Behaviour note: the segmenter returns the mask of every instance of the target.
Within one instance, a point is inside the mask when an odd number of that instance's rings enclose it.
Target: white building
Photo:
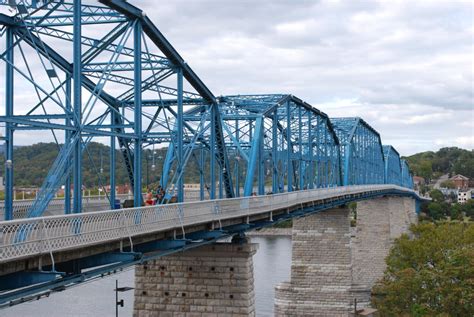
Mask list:
[[[3,177],[0,177],[0,191],[3,191],[4,189],[4,182]]]
[[[458,203],[464,203],[468,201],[468,200],[472,198],[472,191],[470,190],[460,190],[458,193]]]

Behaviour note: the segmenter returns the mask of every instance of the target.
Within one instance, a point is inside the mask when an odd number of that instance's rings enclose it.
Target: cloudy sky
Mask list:
[[[473,2],[453,0],[407,1],[293,1],[263,0],[257,1],[177,0],[143,1],[129,1],[142,8],[212,91],[215,95],[265,93],[292,93],[332,116],[361,116],[380,132],[384,143],[393,145],[404,155],[447,146],[457,146],[469,149],[474,148],[473,49],[474,28],[473,21]]]

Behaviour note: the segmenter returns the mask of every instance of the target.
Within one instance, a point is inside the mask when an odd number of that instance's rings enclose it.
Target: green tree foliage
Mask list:
[[[444,181],[440,184],[442,188],[454,189],[455,187],[455,185],[453,181],[449,180],[445,181]]]
[[[434,189],[430,191],[430,197],[434,200],[432,201],[439,202],[443,202],[445,199],[444,195],[440,190]]]
[[[381,316],[474,316],[474,223],[450,222],[436,223],[424,223],[412,227],[413,239],[406,235],[396,240],[387,259],[387,269],[383,278],[374,288],[373,304],[379,309]]]
[[[438,175],[447,174],[461,174],[470,178],[474,178],[474,151],[465,150],[455,147],[446,147],[448,148],[443,148],[436,152],[431,151],[418,153],[414,155],[407,157],[406,158],[414,174],[425,178],[430,179],[434,173]]]

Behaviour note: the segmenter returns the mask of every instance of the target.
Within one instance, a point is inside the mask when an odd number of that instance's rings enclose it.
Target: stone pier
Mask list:
[[[349,208],[336,208],[298,219],[293,221],[293,244],[291,274],[291,280],[280,284],[276,287],[275,310],[275,316],[347,316],[350,309],[352,276],[351,271],[350,226]]]
[[[353,316],[354,300],[357,299],[357,308],[369,306],[371,289],[378,279],[382,277],[386,268],[385,259],[388,254],[394,239],[407,232],[411,223],[416,222],[415,202],[412,198],[400,197],[381,197],[358,203],[356,228],[351,233],[349,212],[348,208],[336,208],[298,219],[293,222],[293,249],[290,281],[279,284],[276,288],[275,307],[275,316]]]
[[[355,234],[352,240],[353,286],[353,290],[354,296],[362,306],[367,305],[370,300],[370,292],[375,283],[383,276],[386,266],[385,260],[395,239],[408,232],[410,225],[416,221],[417,217],[415,209],[415,202],[412,198],[402,197],[382,197],[369,200],[358,202],[357,207],[357,218]]]
[[[249,243],[244,244],[224,243],[216,243],[161,258],[136,267],[135,276],[135,298],[133,316],[138,317],[149,317],[154,316],[165,317],[172,316],[195,317],[207,316],[212,317],[240,317],[255,316],[253,264],[252,256],[256,253],[258,245]]]

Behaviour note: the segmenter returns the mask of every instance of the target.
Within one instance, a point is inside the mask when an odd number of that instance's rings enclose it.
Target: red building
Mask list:
[[[465,189],[469,188],[469,178],[466,177],[462,175],[458,174],[449,179],[454,183],[456,189]]]

